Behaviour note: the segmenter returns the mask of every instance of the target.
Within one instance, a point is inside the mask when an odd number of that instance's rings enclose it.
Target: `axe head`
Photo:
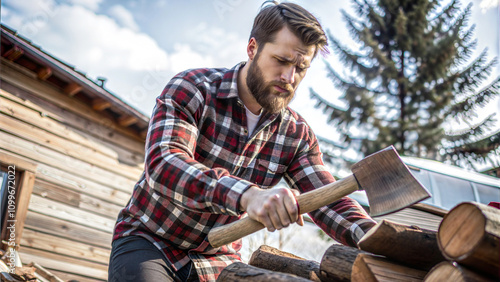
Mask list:
[[[360,187],[366,191],[370,207],[370,216],[377,216],[395,212],[430,197],[430,195],[426,188],[419,183],[411,173],[406,165],[402,161],[394,147],[391,146],[366,157],[352,166],[352,171]]]

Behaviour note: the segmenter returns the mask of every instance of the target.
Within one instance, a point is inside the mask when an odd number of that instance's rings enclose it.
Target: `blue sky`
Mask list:
[[[106,88],[149,116],[154,105],[155,97],[159,95],[164,86],[173,75],[188,68],[201,67],[230,67],[247,59],[245,50],[251,26],[262,1],[224,0],[194,1],[150,0],[3,0],[1,6],[1,21],[49,53],[70,64],[94,79],[100,76],[107,78]],[[307,119],[318,135],[333,139],[337,136],[333,128],[326,124],[326,116],[314,107],[314,102],[309,97],[310,86],[334,103],[339,94],[326,76],[323,59],[318,56],[301,85],[291,106]],[[477,54],[488,46],[490,59],[499,54],[499,14],[498,0],[474,0],[471,22],[476,25],[475,36],[478,40]],[[355,48],[340,14],[341,8],[350,11],[351,1],[296,0],[296,2],[311,11],[329,31],[346,44]],[[484,112],[500,112],[500,102],[497,98]],[[337,57],[333,54],[326,59],[334,65],[338,65]],[[500,73],[500,67],[496,67],[491,79]],[[462,1],[463,8],[470,1]]]

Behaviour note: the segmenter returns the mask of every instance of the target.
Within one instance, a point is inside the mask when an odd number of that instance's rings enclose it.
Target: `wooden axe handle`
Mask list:
[[[297,196],[297,200],[300,211],[301,214],[310,212],[320,208],[333,202],[359,189],[354,175],[350,175],[350,176]],[[208,235],[208,239],[211,245],[216,248],[230,243],[243,237],[253,233],[265,227],[263,224],[248,217],[246,217],[237,221],[211,229]]]

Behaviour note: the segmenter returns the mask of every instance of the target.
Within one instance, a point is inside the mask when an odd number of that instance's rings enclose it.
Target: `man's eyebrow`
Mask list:
[[[282,57],[284,56],[277,55],[276,57],[281,60],[286,62],[289,63],[293,64],[305,69],[310,67],[310,64],[307,64],[305,63],[305,59],[302,59],[302,63],[299,64],[299,62],[298,58],[295,58],[291,59],[287,57]]]

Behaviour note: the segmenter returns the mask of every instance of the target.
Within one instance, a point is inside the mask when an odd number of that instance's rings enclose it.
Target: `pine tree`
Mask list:
[[[489,154],[500,155],[500,131],[489,135],[495,122],[494,114],[477,122],[477,113],[494,97],[500,94],[500,77],[494,79],[492,83],[481,89],[482,85],[489,77],[497,59],[488,61],[486,49],[477,58],[470,58],[477,44],[473,36],[474,26],[468,23],[472,4],[461,10],[459,0],[442,7],[437,0],[380,0],[376,3],[368,0],[353,0],[356,17],[342,11],[350,33],[360,46],[359,50],[354,51],[343,45],[341,41],[328,33],[332,48],[347,68],[342,74],[327,63],[328,76],[343,93],[340,98],[347,106],[341,107],[333,104],[311,89],[311,96],[328,116],[328,120],[341,134],[343,142],[351,146],[358,144],[360,150],[366,155],[377,151],[393,144],[400,154],[440,160],[450,159],[456,163],[463,162],[485,161]],[[452,123],[468,126],[464,131],[454,132],[448,129]]]

